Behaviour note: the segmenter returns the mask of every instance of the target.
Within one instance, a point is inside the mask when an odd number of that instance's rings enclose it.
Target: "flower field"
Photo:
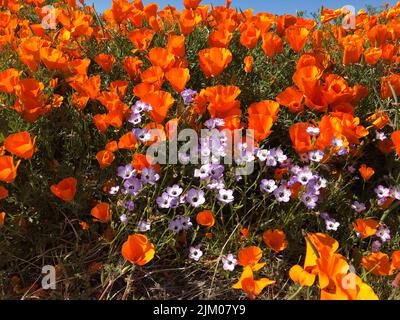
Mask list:
[[[128,0],[113,0],[111,8],[99,13],[81,0],[0,0],[0,299],[96,299],[100,300],[167,299],[354,300],[400,299],[400,55],[400,1],[396,6],[370,7],[353,13],[347,8],[322,9],[314,14],[282,15],[236,7],[228,0],[225,6],[213,6],[197,0],[183,0],[184,10]]]

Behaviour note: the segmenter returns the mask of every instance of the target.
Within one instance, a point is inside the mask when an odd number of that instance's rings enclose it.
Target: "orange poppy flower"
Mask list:
[[[121,149],[133,150],[136,149],[137,143],[137,141],[134,134],[131,131],[121,136],[118,142],[118,148]]]
[[[77,188],[77,181],[74,177],[70,177],[62,180],[58,183],[51,186],[50,189],[53,194],[59,198],[67,202],[72,200],[75,196]]]
[[[277,114],[279,113],[279,103],[276,102],[272,100],[263,100],[263,101],[252,103],[248,108],[248,112],[250,115],[257,114],[261,114],[265,115],[270,116],[274,119],[274,122],[277,118]]]
[[[292,112],[299,112],[303,111],[304,108],[302,103],[303,99],[303,93],[300,91],[294,86],[287,88],[276,97],[276,101],[280,104],[288,108]]]
[[[32,142],[29,132],[23,131],[25,132],[21,132],[9,135],[4,141],[4,146],[7,151],[21,158],[27,159],[31,158],[35,150],[35,142],[36,138],[34,138]]]
[[[376,129],[380,130],[386,126],[390,121],[389,117],[386,112],[382,111],[377,111],[379,112],[376,112],[366,119],[368,121],[372,123]]]
[[[1,186],[0,187],[0,200],[2,200],[8,197],[9,192],[8,191],[5,187]]]
[[[155,253],[155,249],[153,244],[149,242],[146,236],[141,234],[132,234],[134,235],[129,235],[127,240],[122,246],[122,254],[125,259],[134,264],[141,266],[146,264],[154,258]]]
[[[259,261],[262,257],[262,251],[259,247],[253,246],[251,246],[246,248],[242,249],[238,252],[238,264],[244,267],[249,266],[254,271],[256,271],[262,268],[265,264],[266,263],[260,263]]]
[[[276,230],[266,230],[263,234],[263,240],[266,245],[270,248],[277,253],[287,248],[288,242],[286,239],[285,234],[282,230],[278,229],[274,229]]]
[[[307,40],[309,34],[309,30],[307,28],[299,26],[294,26],[287,28],[285,31],[286,40],[287,40],[291,48],[296,52],[300,52],[304,47]]]
[[[141,98],[147,94],[148,93],[156,91],[156,89],[155,85],[145,82],[144,82],[136,85],[133,90],[133,94],[138,97]],[[157,89],[158,91],[158,88]]]
[[[333,254],[328,256],[322,256],[317,259],[317,264],[319,281],[319,285],[321,289],[325,289],[331,283],[332,279],[336,280],[336,277],[341,274],[347,274],[349,270],[349,266],[346,260],[342,255],[338,254]]]
[[[190,76],[189,69],[185,68],[171,68],[165,73],[166,78],[176,92],[180,93],[184,90],[187,83],[190,79]]]
[[[196,220],[198,224],[206,227],[209,228],[213,226],[215,222],[214,216],[211,210],[205,210],[200,212],[199,212],[196,217]]]
[[[392,254],[391,261],[392,259],[391,265],[393,270],[398,269],[396,270],[400,270],[400,250],[396,250],[398,251],[394,251]]]
[[[375,275],[379,275],[386,276],[392,273],[391,269],[391,265],[389,260],[389,256],[386,254],[381,252],[378,252],[374,253],[369,254],[371,255],[365,256],[363,257],[361,262],[362,266],[370,272]]]
[[[105,72],[110,73],[112,69],[112,67],[115,61],[115,57],[111,54],[100,54],[95,57],[95,61]]]
[[[182,9],[181,13],[179,16],[179,24],[181,33],[185,36],[191,33],[196,26],[202,21],[202,17],[197,11],[193,10]]]
[[[160,47],[155,47],[150,50],[149,55],[149,59],[153,66],[158,66],[162,68],[165,71],[172,67],[175,62],[175,58],[173,54],[168,52],[168,50],[164,48]]]
[[[240,43],[248,49],[254,49],[260,37],[261,33],[261,31],[255,26],[251,24],[247,24],[242,32],[241,30]]]
[[[161,87],[164,81],[164,72],[161,67],[157,66],[152,66],[147,69],[141,74],[141,78],[144,83],[147,83],[153,85],[154,89],[150,90],[152,91],[159,90]]]
[[[382,50],[383,49],[379,48],[370,47],[364,51],[364,57],[367,64],[371,65],[375,65],[381,57],[382,55]]]
[[[173,35],[168,39],[167,48],[168,52],[172,53],[174,56],[179,57],[184,57],[185,55],[185,37],[183,36]]]
[[[112,141],[110,141],[106,144],[105,149],[106,150],[111,151],[109,152],[114,152],[118,151],[118,142],[114,140]]]
[[[159,90],[160,91],[151,92],[143,96],[141,100],[144,102],[148,103],[153,107],[149,114],[153,121],[160,123],[163,122],[166,117],[169,110],[175,102],[174,99],[170,93],[165,91]]]
[[[5,212],[1,212],[0,215],[0,226],[3,226],[5,222],[5,218],[6,214]]]
[[[267,278],[255,279],[254,280],[253,271],[250,266],[246,266],[243,270],[243,271],[238,282],[232,286],[232,288],[237,289],[242,289],[249,297],[249,298],[253,299],[261,293],[263,289],[269,285],[273,284],[276,282],[273,280],[271,280]]]
[[[201,1],[202,0],[184,0],[183,3],[186,9],[196,9],[199,5]]]
[[[147,50],[149,47],[155,34],[154,30],[148,29],[135,29],[127,34],[128,38],[132,42],[136,49],[143,50]]]
[[[139,59],[139,58],[135,56],[136,57],[127,57],[123,60],[122,65],[124,69],[128,74],[130,76],[131,80],[136,80],[139,76],[141,72],[141,68],[143,64],[143,61]]]
[[[248,129],[253,130],[254,130],[254,137],[253,137],[255,141],[261,141],[267,138],[271,133],[271,129],[273,125],[274,120],[272,116],[270,116],[262,114],[250,114],[248,118]]]
[[[399,97],[400,95],[400,74],[391,74],[391,75],[384,77],[381,78],[381,91],[380,91],[382,100],[383,99],[385,99],[393,97],[393,90],[397,97]]]
[[[248,228],[241,228],[240,231],[240,239],[249,239],[250,237],[250,232]]]
[[[272,32],[268,32],[262,35],[262,49],[264,52],[268,57],[272,57],[278,54],[283,53],[284,49],[282,39],[278,36]]]
[[[19,81],[19,77],[21,73],[21,72],[13,68],[10,68],[0,72],[0,91],[2,91],[6,93],[12,93],[17,85]]]
[[[297,153],[302,153],[310,151],[313,149],[311,138],[306,129],[311,126],[310,124],[306,123],[295,123],[297,124],[293,124],[289,129],[289,132],[292,143],[294,148]]]
[[[309,233],[305,236],[306,242],[306,255],[304,265],[304,270],[305,270],[314,274],[317,270],[317,259],[320,257],[326,257],[331,255],[335,253],[339,247],[339,243],[334,239],[327,234],[319,233]]]
[[[96,159],[98,160],[99,164],[102,169],[110,166],[114,160],[115,158],[115,156],[113,152],[106,150],[100,150],[96,155]]]
[[[393,143],[397,153],[400,157],[400,130],[396,131],[394,131],[391,135],[391,139]]]
[[[294,73],[293,77],[293,81],[302,92],[308,97],[312,97],[318,84],[319,84],[319,80],[322,75],[322,70],[318,68],[318,67],[314,65],[306,66],[300,68]]]
[[[212,118],[218,117],[221,118],[225,118],[230,116],[241,115],[240,101],[236,100],[240,93],[241,92],[239,88],[235,86],[225,86],[220,85],[213,87],[209,87],[206,89],[201,91],[197,99],[205,98],[205,102],[209,102],[208,106],[208,110]]]
[[[253,67],[253,63],[254,59],[253,56],[246,56],[244,59],[245,68],[244,68],[246,73],[250,73],[252,71]]]
[[[206,77],[214,77],[220,75],[232,60],[232,55],[229,49],[223,48],[214,47],[206,49],[200,50],[198,54],[199,56],[199,60],[200,66],[202,70]]]
[[[10,183],[14,182],[15,179],[17,174],[17,170],[20,163],[20,161],[18,161],[15,165],[13,158],[10,156],[6,156],[2,155],[4,156],[0,156],[0,181],[7,182],[5,183]]]
[[[344,65],[348,65],[354,63],[358,63],[360,60],[363,50],[364,50],[363,45],[363,40],[357,35],[351,35],[344,37],[342,41],[344,48],[344,50],[342,62]]]
[[[369,167],[368,167],[364,164],[362,164],[359,169],[359,171],[364,181],[368,181],[374,174],[375,172],[373,168]]]
[[[213,47],[216,47],[227,48],[233,36],[233,33],[226,28],[222,27],[219,28],[211,32],[210,33],[208,39],[208,44]]]
[[[150,156],[144,155],[139,153],[135,153],[133,156],[132,167],[139,173],[141,173],[143,168],[147,168],[151,167],[154,168],[155,171],[159,173],[160,171],[160,165],[158,164],[152,164],[153,160]]]
[[[106,222],[110,221],[110,207],[108,203],[102,202],[98,204],[91,210],[91,215],[101,222]]]
[[[93,121],[95,125],[100,132],[100,133],[104,134],[108,127],[109,127],[109,123],[106,121],[107,117],[107,115],[105,114],[97,114],[93,116]]]
[[[379,222],[373,219],[361,219],[361,218],[356,220],[356,221],[352,223],[354,230],[360,234],[361,238],[366,238],[371,236],[375,234],[379,225]]]
[[[299,265],[293,265],[289,271],[289,276],[294,282],[298,283],[302,286],[307,286],[309,287],[313,285],[315,280],[315,275],[310,273],[306,271]]]

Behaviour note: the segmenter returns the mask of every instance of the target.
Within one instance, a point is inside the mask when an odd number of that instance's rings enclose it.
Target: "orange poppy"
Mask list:
[[[238,282],[232,286],[232,288],[237,289],[241,289],[252,299],[253,299],[261,293],[263,289],[269,285],[273,284],[276,282],[273,280],[271,280],[267,278],[255,279],[254,279],[252,267],[246,266],[243,270],[243,271]]]
[[[77,188],[77,181],[74,177],[70,177],[62,180],[58,183],[51,186],[50,189],[53,194],[59,198],[67,202],[72,200],[75,196]]]
[[[271,133],[271,129],[273,125],[274,120],[272,116],[270,116],[262,114],[250,114],[248,118],[248,129],[253,130],[254,132],[254,137],[253,137],[255,141],[261,141],[267,138]]]
[[[153,121],[160,123],[164,121],[170,108],[171,108],[175,101],[171,94],[165,91],[159,90],[160,91],[151,92],[143,96],[141,100],[144,102],[148,103],[153,107],[149,114]]]
[[[174,56],[179,57],[184,57],[185,55],[185,37],[183,36],[173,35],[168,39],[167,48],[168,52],[172,53]]]
[[[121,149],[133,150],[136,149],[137,145],[137,141],[134,134],[130,131],[119,138],[118,144],[118,148]]]
[[[4,156],[0,156],[0,181],[7,182],[5,183],[10,183],[14,182],[15,179],[17,174],[17,170],[20,163],[20,159],[15,165],[13,159],[11,156],[7,156],[3,155]]]
[[[109,123],[106,121],[107,117],[107,115],[105,114],[97,114],[93,116],[93,121],[95,125],[100,132],[100,133],[104,134],[108,127],[109,127]]]
[[[306,242],[306,255],[304,265],[304,270],[305,270],[314,274],[317,270],[317,261],[319,257],[326,257],[331,255],[335,253],[339,247],[339,243],[334,239],[327,234],[319,233],[309,233],[305,236]]]
[[[376,232],[379,225],[379,222],[373,219],[361,219],[361,218],[356,220],[356,221],[352,223],[354,230],[360,234],[361,238],[366,238],[375,235]]]
[[[393,97],[393,90],[397,97],[399,97],[400,95],[400,74],[391,74],[391,75],[384,77],[381,78],[381,91],[380,91],[382,100],[383,99],[385,99]]]
[[[309,30],[307,28],[300,26],[291,26],[285,30],[285,35],[288,42],[291,48],[296,52],[300,52],[304,47],[307,40],[309,34]]]
[[[105,72],[110,73],[112,69],[112,67],[115,61],[115,57],[111,54],[100,54],[96,56],[94,60]]]
[[[144,155],[139,153],[135,153],[133,156],[132,167],[139,173],[141,173],[143,168],[147,168],[151,167],[154,168],[155,171],[159,173],[160,171],[160,165],[158,164],[152,164],[153,160],[150,156]]]
[[[382,111],[377,111],[379,112],[376,112],[366,119],[368,121],[372,123],[376,129],[380,130],[386,126],[390,121],[389,117],[386,112]]]
[[[363,257],[361,262],[362,266],[370,272],[375,275],[380,275],[385,276],[391,274],[391,265],[389,260],[389,256],[387,254],[380,252],[375,252],[377,253],[372,253],[369,255]]]
[[[91,215],[101,222],[106,222],[110,221],[110,207],[108,203],[102,202],[98,204],[91,210]]]
[[[233,33],[226,28],[222,27],[219,28],[211,32],[210,33],[208,39],[208,44],[213,47],[216,47],[227,48],[233,36]]]
[[[113,140],[113,141],[108,142],[105,147],[105,150],[112,152],[114,152],[118,151],[118,145],[117,141]]]
[[[0,200],[2,200],[8,197],[9,192],[8,191],[5,187],[1,186],[0,187]]]
[[[252,71],[253,67],[253,63],[254,59],[253,56],[246,56],[244,59],[245,68],[244,69],[246,73],[250,73]]]
[[[46,68],[50,70],[62,70],[66,69],[68,61],[64,53],[60,50],[49,47],[41,47],[39,51],[41,61],[45,64]]]
[[[260,37],[261,33],[261,32],[257,27],[251,24],[247,24],[249,25],[245,25],[245,27],[243,31],[241,31],[240,42],[240,43],[248,49],[254,49]]]
[[[141,68],[143,64],[143,61],[139,59],[139,58],[135,56],[136,57],[127,57],[123,60],[122,65],[124,69],[128,74],[130,76],[131,80],[136,80],[139,76],[141,72]]]
[[[400,130],[396,131],[394,131],[391,135],[391,139],[393,143],[397,153],[400,157]]]
[[[297,69],[293,76],[293,81],[302,92],[308,97],[312,97],[318,84],[319,84],[319,80],[322,75],[322,70],[317,67],[318,66],[312,65],[308,65],[310,66],[305,66]]]
[[[279,113],[279,103],[276,102],[272,100],[263,100],[263,101],[252,103],[248,108],[248,112],[250,115],[257,114],[262,114],[267,116],[271,116],[274,120],[274,122],[277,118],[277,114]]]
[[[186,9],[196,9],[199,5],[201,1],[202,0],[184,0],[183,3]]]
[[[321,289],[325,289],[331,283],[332,279],[336,280],[336,277],[341,274],[347,274],[349,270],[349,266],[346,260],[342,255],[338,254],[331,254],[333,255],[323,256],[317,259],[317,264],[319,281],[319,285]]]
[[[7,151],[21,158],[28,159],[32,157],[35,150],[35,144],[36,136],[32,142],[29,132],[25,131],[9,135],[4,141],[4,146]]]
[[[262,257],[262,250],[258,247],[254,246],[250,246],[240,250],[238,253],[238,264],[244,267],[249,266],[254,271],[256,271],[262,268],[265,264],[266,263],[260,263],[259,261]]]
[[[198,224],[206,227],[209,228],[213,226],[215,222],[215,220],[213,212],[209,210],[206,210],[199,212],[196,217],[196,220]]]
[[[396,250],[398,251],[394,251],[392,254],[391,260],[393,261],[391,263],[392,269],[396,270],[394,269],[400,270],[400,250]]]
[[[5,222],[5,218],[6,214],[5,212],[0,212],[0,226],[3,226]]]
[[[132,234],[134,235],[129,235],[127,240],[122,246],[122,254],[125,259],[134,264],[141,266],[146,264],[154,258],[155,253],[155,249],[153,244],[149,242],[146,236],[141,234]]]
[[[298,283],[302,286],[307,286],[309,287],[313,285],[315,280],[315,275],[310,273],[306,271],[299,265],[293,265],[289,271],[289,276],[294,282]]]
[[[292,112],[299,112],[303,111],[304,108],[302,103],[303,99],[303,93],[300,91],[294,86],[287,88],[276,97],[276,101],[280,104],[288,108]]]
[[[359,171],[364,181],[368,181],[374,174],[375,172],[373,168],[369,167],[368,167],[364,164],[362,164],[359,169]]]
[[[240,101],[236,100],[240,93],[241,92],[239,88],[235,86],[225,86],[220,85],[213,87],[209,87],[201,91],[197,98],[204,98],[204,103],[209,102],[208,106],[208,110],[212,118],[218,117],[221,118],[225,118],[230,116],[241,115]]]
[[[171,68],[165,73],[166,78],[176,92],[180,93],[184,90],[187,83],[190,79],[190,76],[189,69],[185,68]]]
[[[168,52],[168,50],[164,48],[160,47],[155,47],[150,50],[149,55],[149,59],[153,66],[157,66],[161,67],[163,71],[165,71],[172,67],[175,62],[175,58],[173,54]]]
[[[193,10],[182,9],[181,13],[179,16],[179,24],[181,33],[185,36],[191,33],[196,26],[202,21],[202,17],[197,11]]]
[[[137,49],[142,50],[147,50],[149,47],[155,34],[154,30],[148,29],[136,29],[134,30],[129,32],[127,35],[129,39]]]
[[[297,153],[302,153],[307,152],[312,150],[313,148],[310,135],[307,131],[307,128],[311,126],[310,124],[306,123],[295,123],[297,124],[293,124],[289,129],[289,132],[292,143],[294,148]]]
[[[202,70],[206,77],[214,77],[220,75],[232,60],[232,55],[229,49],[223,48],[214,47],[206,49],[200,50],[198,54],[199,56],[199,60],[200,66]]]
[[[113,152],[106,150],[101,150],[96,154],[96,158],[99,163],[100,167],[102,169],[110,166],[114,160],[115,158],[115,156]]]
[[[10,68],[0,72],[0,91],[2,91],[6,93],[12,93],[17,85],[19,81],[19,77],[22,72],[19,71],[13,68]]]
[[[285,234],[282,230],[278,229],[274,229],[276,230],[266,230],[263,234],[263,240],[266,245],[270,248],[277,253],[286,249],[288,244],[288,242],[286,239]]]
[[[278,54],[283,53],[284,49],[282,39],[278,36],[272,32],[268,32],[262,35],[262,49],[264,52],[268,57],[272,57]]]
[[[383,49],[379,48],[370,47],[364,51],[364,57],[367,64],[371,65],[375,65],[381,57],[382,55],[382,50]]]
[[[151,91],[159,90],[161,87],[164,81],[164,72],[161,67],[157,66],[152,66],[147,69],[141,74],[141,78],[143,82],[143,83],[147,83],[152,85],[154,88],[151,89]]]

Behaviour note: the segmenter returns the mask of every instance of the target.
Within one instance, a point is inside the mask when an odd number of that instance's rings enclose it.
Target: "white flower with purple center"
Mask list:
[[[298,182],[301,183],[303,185],[307,185],[308,182],[313,178],[313,174],[310,168],[309,167],[305,167],[297,174]]]
[[[376,131],[376,139],[382,141],[386,140],[387,138],[384,132],[382,132]]]
[[[217,199],[221,202],[225,204],[232,203],[230,202],[234,201],[233,190],[231,189],[219,189]]]
[[[180,224],[182,228],[183,229],[187,231],[188,230],[192,227],[193,224],[192,223],[190,217],[187,217],[178,215],[177,218],[180,222]]]
[[[199,169],[195,169],[194,173],[194,177],[200,178],[201,179],[205,179],[209,178],[211,166],[210,164],[203,164]]]
[[[121,223],[126,224],[128,223],[128,219],[126,215],[124,214],[123,213],[120,217],[120,219]]]
[[[116,195],[119,191],[120,187],[118,186],[112,186],[109,191],[108,193],[111,195]]]
[[[306,163],[309,162],[308,153],[300,153],[299,155],[299,159],[302,163]]]
[[[311,127],[307,127],[306,132],[311,136],[318,136],[320,133],[320,129],[318,127],[314,127],[310,126]]]
[[[218,118],[213,118],[206,121],[205,121],[204,125],[209,129],[214,129],[219,128],[225,125],[225,123],[224,119]]]
[[[183,190],[179,185],[175,184],[173,186],[169,187],[167,187],[167,194],[171,197],[178,197],[182,194]]]
[[[203,253],[200,248],[201,246],[202,245],[199,245],[195,246],[191,246],[189,249],[189,258],[196,261],[200,261],[199,260],[203,254]]]
[[[181,96],[185,102],[183,103],[187,105],[190,104],[194,102],[194,97],[195,97],[197,93],[198,92],[189,88],[184,90],[181,92]]]
[[[190,189],[187,194],[186,197],[186,201],[191,205],[194,207],[198,207],[203,204],[205,203],[204,191],[203,191],[199,189]]]
[[[168,227],[168,229],[176,233],[179,233],[182,229],[181,221],[179,219],[175,219],[171,221]]]
[[[320,150],[314,150],[309,152],[308,156],[310,160],[311,161],[316,162],[320,162],[323,158],[325,153]]]
[[[270,151],[266,149],[258,149],[256,153],[256,155],[260,162],[262,162],[266,161],[267,157],[270,155]]]
[[[375,253],[379,252],[382,245],[382,243],[380,241],[376,240],[372,242],[372,252]]]
[[[400,200],[400,191],[399,189],[395,187],[391,187],[390,190],[390,196],[398,200]]]
[[[381,185],[378,185],[374,190],[378,198],[385,198],[389,197],[390,193],[390,189]]]
[[[364,203],[356,201],[355,200],[351,206],[351,208],[357,212],[358,213],[360,213],[366,210],[366,207]]]
[[[138,140],[141,142],[146,142],[150,140],[151,138],[151,134],[149,130],[140,128],[133,128],[132,131],[136,138]]]
[[[232,272],[237,264],[237,257],[234,255],[230,253],[226,255],[221,257],[221,261],[223,266],[223,270]]]
[[[278,187],[275,182],[274,180],[270,179],[262,179],[260,183],[260,190],[264,192],[271,193],[275,191]]]
[[[336,221],[336,220],[332,218],[327,218],[329,219],[325,219],[326,230],[328,230],[337,231],[337,230],[340,225],[340,223]]]
[[[150,230],[151,228],[151,221],[149,220],[140,220],[138,226],[138,230],[141,232],[146,232]]]
[[[141,181],[146,184],[154,185],[158,181],[160,177],[159,174],[157,174],[154,168],[150,167],[146,167],[142,169],[141,177]]]
[[[347,168],[348,172],[353,173],[357,170],[356,169],[355,167],[351,165],[352,166],[350,166]]]
[[[219,179],[223,178],[224,168],[224,166],[219,164],[212,164],[209,169],[209,174],[211,178],[220,180]]]
[[[328,213],[326,212],[321,212],[320,215],[321,218],[325,220],[330,219],[330,217]]]
[[[391,239],[390,230],[387,226],[383,225],[380,225],[375,234],[375,236],[379,237],[380,238],[382,242],[386,242],[390,240]]]
[[[288,202],[290,201],[291,191],[283,185],[282,185],[274,190],[274,195],[277,201],[280,202]]]
[[[210,179],[210,181],[206,184],[207,189],[212,190],[217,190],[225,188],[225,186],[222,180],[214,179]]]
[[[315,208],[318,200],[318,196],[312,193],[306,192],[302,194],[301,198],[302,202],[306,205],[307,208],[311,209]]]
[[[173,207],[175,207],[176,201],[177,203],[176,198],[172,197],[171,198],[167,192],[164,192],[160,195],[162,196],[157,197],[156,202],[159,208],[167,209]],[[175,202],[174,200],[175,198]]]
[[[137,101],[132,107],[131,109],[133,113],[139,114],[145,111],[151,111],[152,109],[151,105],[147,103],[141,101]]]
[[[342,147],[343,145],[343,140],[335,137],[333,139],[332,137],[331,143],[333,147]]]
[[[140,180],[135,177],[132,177],[124,181],[123,186],[124,184],[124,189],[120,190],[125,194],[129,194],[135,196],[142,190],[142,184]]]
[[[140,114],[138,113],[132,113],[129,118],[128,121],[130,123],[134,125],[137,125],[141,123],[142,118]]]
[[[287,157],[283,152],[282,149],[278,147],[279,148],[273,149],[273,154],[278,162],[280,163],[284,163],[288,158]]]
[[[128,164],[124,166],[119,166],[117,170],[117,175],[123,179],[125,180],[129,179],[135,175],[136,175],[136,170],[134,169],[133,168],[131,164]]]
[[[129,200],[128,201],[124,201],[123,200],[122,205],[126,210],[130,211],[133,211],[135,209],[135,205],[133,201]]]

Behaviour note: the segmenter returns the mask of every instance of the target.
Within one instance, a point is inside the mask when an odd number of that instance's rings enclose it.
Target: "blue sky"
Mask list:
[[[232,7],[244,9],[253,8],[256,12],[265,11],[277,14],[281,14],[288,13],[295,14],[298,9],[298,11],[317,12],[322,5],[329,8],[336,9],[346,5],[354,6],[357,11],[367,5],[379,6],[388,2],[393,6],[397,1],[381,0],[325,0],[321,1],[311,0],[232,0]],[[182,9],[183,0],[143,0],[143,4],[154,2],[160,5],[160,9],[170,4],[180,9]],[[97,11],[101,12],[108,8],[111,8],[112,0],[86,0],[86,3],[94,3]],[[225,0],[203,0],[201,4],[225,5]]]

